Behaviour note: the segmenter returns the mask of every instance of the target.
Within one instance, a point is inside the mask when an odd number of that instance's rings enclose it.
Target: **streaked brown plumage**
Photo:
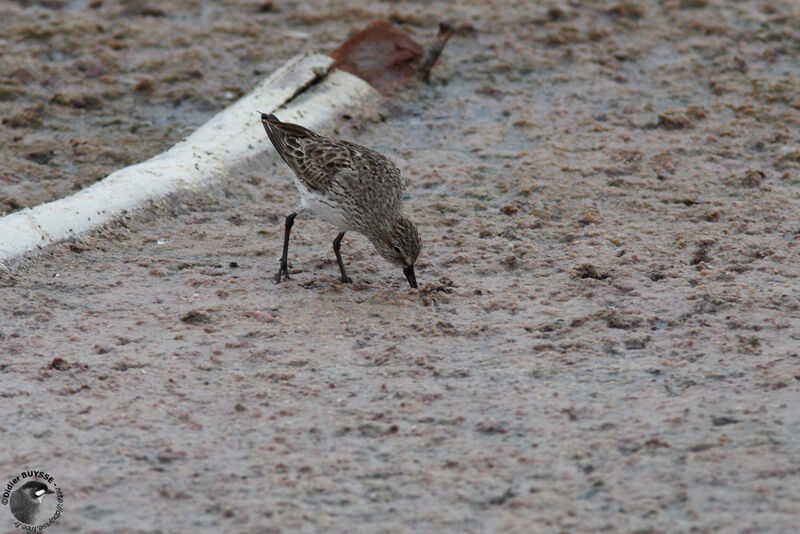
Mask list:
[[[262,123],[274,147],[295,174],[295,183],[301,195],[301,203],[297,210],[286,218],[283,253],[276,283],[288,277],[287,255],[289,235],[296,215],[306,210],[316,214],[322,219],[341,229],[333,244],[343,283],[351,281],[346,275],[340,252],[340,243],[346,231],[356,231],[366,236],[381,255],[391,263],[402,267],[411,287],[417,287],[414,268],[420,249],[420,239],[416,227],[402,213],[402,196],[405,185],[399,170],[388,158],[370,149],[351,143],[321,136],[299,125],[281,122],[273,115],[261,114]]]

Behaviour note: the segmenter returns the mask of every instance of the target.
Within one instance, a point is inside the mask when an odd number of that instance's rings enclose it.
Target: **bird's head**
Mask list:
[[[29,481],[20,487],[18,491],[30,498],[30,499],[41,503],[45,495],[56,493],[49,489],[47,485],[38,481]]]
[[[372,242],[379,254],[391,263],[402,268],[411,288],[417,288],[414,267],[421,249],[421,241],[416,226],[404,216],[398,215],[385,230],[378,235],[371,238]]]

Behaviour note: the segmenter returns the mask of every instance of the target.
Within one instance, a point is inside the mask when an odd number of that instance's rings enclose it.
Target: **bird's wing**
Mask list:
[[[368,148],[348,142],[341,142],[350,151],[350,157],[353,162],[354,170],[358,175],[361,186],[357,188],[361,195],[361,201],[385,211],[396,211],[402,202],[402,195],[405,188],[405,183],[401,175],[400,171],[392,161],[381,154]]]
[[[345,181],[383,183],[384,187],[366,189],[385,193],[386,199],[375,198],[371,200],[393,203],[398,201],[405,187],[399,170],[389,159],[374,151],[362,146],[321,136],[299,125],[281,122],[272,115],[266,115],[261,117],[270,139],[278,152],[284,160],[294,171],[300,181],[309,190],[325,194],[334,186],[343,187]],[[353,191],[366,190],[362,186],[347,189]]]
[[[340,176],[357,176],[356,164],[353,160],[351,151],[340,143],[331,139],[318,137],[316,138],[287,138],[286,160],[295,172],[298,178],[309,190],[325,194]]]
[[[290,123],[282,122],[273,115],[262,114],[262,123],[274,147],[279,154],[295,173],[300,181],[307,189],[325,194],[329,189],[338,172],[353,172],[353,162],[350,158],[350,151],[335,141],[321,136],[302,126]]]

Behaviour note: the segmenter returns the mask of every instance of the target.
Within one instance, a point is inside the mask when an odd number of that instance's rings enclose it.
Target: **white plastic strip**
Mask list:
[[[377,98],[377,93],[363,80],[341,71],[331,71],[333,59],[322,55],[305,55],[295,57],[260,84],[250,93],[212,118],[189,137],[165,152],[146,161],[116,171],[101,181],[68,197],[0,217],[0,262],[39,251],[48,245],[86,233],[109,221],[166,195],[183,190],[199,190],[218,181],[232,168],[266,151],[273,155],[256,110],[267,112],[277,111],[282,120],[299,121],[310,128],[319,128],[343,112],[368,99]],[[283,112],[277,109],[298,96],[298,101],[290,103]]]

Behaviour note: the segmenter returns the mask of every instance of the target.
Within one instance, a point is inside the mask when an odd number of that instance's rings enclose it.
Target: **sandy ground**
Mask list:
[[[113,170],[163,151],[297,51],[328,51],[370,20],[388,16],[418,40],[429,43],[441,19],[469,24],[446,48],[430,84],[388,102],[382,112],[353,117],[324,131],[391,154],[409,180],[407,211],[418,222],[425,247],[417,269],[420,291],[409,290],[402,274],[384,263],[362,236],[347,234],[342,251],[354,284],[341,286],[330,244],[337,230],[308,216],[297,219],[290,251],[293,280],[275,286],[283,217],[298,201],[286,167],[268,163],[239,173],[219,192],[172,200],[78,242],[61,245],[32,261],[13,264],[0,285],[1,474],[38,467],[55,475],[65,493],[65,514],[51,532],[344,532],[794,532],[800,512],[800,297],[798,251],[800,188],[800,7],[789,1],[664,0],[659,2],[450,3],[264,2],[210,7],[167,2],[149,11],[132,3],[7,3],[2,6],[2,99],[2,190],[8,210],[56,198]],[[12,531],[10,514],[1,510],[4,531]]]

